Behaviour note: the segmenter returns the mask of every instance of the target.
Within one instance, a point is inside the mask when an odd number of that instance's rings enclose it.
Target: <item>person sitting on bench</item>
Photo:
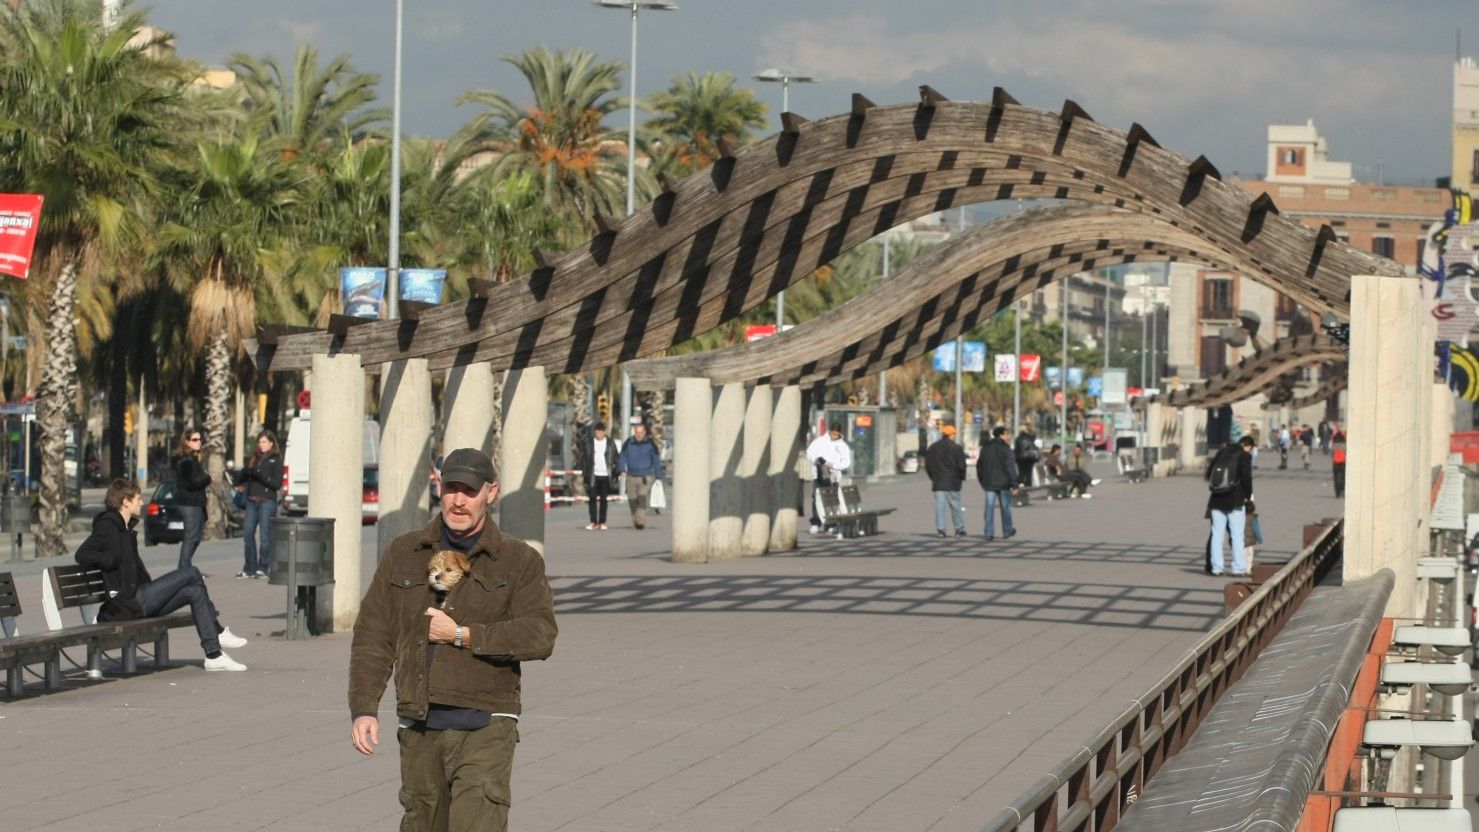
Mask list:
[[[1075,490],[1078,497],[1089,498],[1088,487],[1098,484],[1099,480],[1093,478],[1081,468],[1067,469],[1061,460],[1062,448],[1060,444],[1054,444],[1044,457],[1044,463],[1050,475],[1056,479],[1067,484],[1070,496],[1075,496]],[[1078,446],[1079,452],[1078,456],[1081,461],[1081,446]]]
[[[238,648],[247,645],[247,640],[222,627],[199,570],[193,566],[174,570],[156,579],[151,579],[139,555],[136,533],[132,529],[138,523],[143,501],[139,485],[129,480],[116,478],[108,487],[105,497],[105,510],[94,518],[92,532],[75,553],[76,563],[102,571],[109,596],[98,612],[98,621],[129,620],[166,615],[189,605],[205,656],[204,668],[208,671],[243,671],[248,668],[222,651],[222,647]]]

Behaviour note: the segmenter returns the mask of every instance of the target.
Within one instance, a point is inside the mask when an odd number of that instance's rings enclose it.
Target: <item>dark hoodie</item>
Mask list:
[[[98,569],[103,572],[106,588],[114,595],[99,612],[99,621],[144,617],[144,612],[136,600],[138,588],[152,580],[139,555],[136,533],[132,530],[138,521],[137,517],[126,526],[120,513],[113,510],[107,510],[94,517],[92,532],[76,551],[74,558],[78,564]]]

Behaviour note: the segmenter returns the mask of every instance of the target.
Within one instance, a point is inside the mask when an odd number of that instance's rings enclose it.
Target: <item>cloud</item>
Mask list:
[[[285,18],[279,18],[276,22],[278,29],[288,37],[294,44],[301,43],[318,43],[322,40],[320,36],[323,29],[322,21],[310,20],[296,20]]]

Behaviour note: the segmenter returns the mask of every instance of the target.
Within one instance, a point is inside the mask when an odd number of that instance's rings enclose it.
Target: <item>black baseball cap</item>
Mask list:
[[[479,450],[471,448],[462,448],[453,451],[444,458],[441,470],[441,479],[443,483],[450,482],[459,483],[474,489],[481,489],[484,485],[497,481],[491,460],[488,455]]]

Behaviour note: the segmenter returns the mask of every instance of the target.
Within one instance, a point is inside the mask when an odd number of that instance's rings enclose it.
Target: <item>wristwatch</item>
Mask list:
[[[458,647],[462,647],[463,629],[459,626],[455,628],[453,643],[453,646]]]

